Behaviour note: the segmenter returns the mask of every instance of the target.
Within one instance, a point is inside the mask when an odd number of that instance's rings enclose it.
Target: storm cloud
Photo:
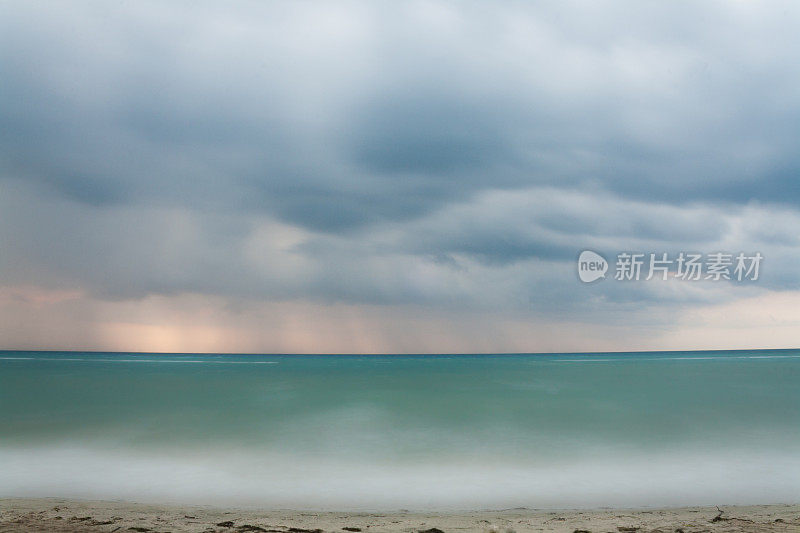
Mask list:
[[[320,309],[383,307],[386,322],[408,309],[457,324],[451,313],[482,312],[497,324],[581,321],[586,324],[669,324],[687,310],[800,289],[800,243],[800,70],[796,58],[800,13],[797,4],[732,2],[494,3],[427,1],[423,2],[259,3],[2,3],[0,15],[0,286],[35,291],[76,291],[95,306],[196,295],[229,310],[257,306],[316,306]],[[759,283],[578,283],[574,259],[585,248],[612,256],[618,252],[761,252],[766,259]],[[377,344],[383,349],[414,350],[396,340]],[[252,314],[242,324],[259,324]],[[6,331],[7,343],[21,342]]]

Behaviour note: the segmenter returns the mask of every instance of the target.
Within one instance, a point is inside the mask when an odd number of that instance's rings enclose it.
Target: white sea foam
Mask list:
[[[105,359],[95,358],[55,358],[33,357],[0,357],[0,360],[33,360],[37,361],[98,362],[123,363],[162,363],[166,364],[179,363],[206,364],[278,364],[278,361],[236,361],[214,360],[209,359],[197,360],[171,359],[167,358],[151,359],[131,359],[109,358]]]
[[[56,446],[0,450],[3,471],[0,477],[0,497],[63,497],[97,499],[121,499],[143,502],[252,506],[273,508],[362,510],[417,509],[559,508],[635,507],[796,502],[800,493],[800,454],[777,454],[686,452],[650,456],[593,458],[561,464],[510,464],[496,458],[468,463],[404,464],[347,462],[237,450],[209,450],[178,454],[161,454]]]
[[[597,358],[589,356],[581,358],[566,359],[562,358],[552,359],[551,362],[558,362],[573,363],[578,362],[582,363],[591,362],[620,362],[643,361],[706,361],[710,360],[723,361],[734,359],[793,359],[800,358],[800,354],[792,355],[739,355],[709,356],[672,356],[664,357],[655,355],[644,357],[633,356],[624,358]]]

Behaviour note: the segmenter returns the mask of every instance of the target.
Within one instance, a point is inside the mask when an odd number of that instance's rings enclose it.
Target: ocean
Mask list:
[[[0,497],[56,497],[300,509],[375,510],[643,507],[728,504],[793,503],[800,501],[800,350],[562,354],[400,355],[247,355],[0,351]]]

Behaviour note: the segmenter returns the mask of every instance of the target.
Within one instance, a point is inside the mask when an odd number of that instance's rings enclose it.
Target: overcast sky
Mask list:
[[[800,5],[790,2],[317,2],[4,2],[0,11],[0,348],[271,352],[487,352],[789,347],[800,343]],[[746,283],[678,280],[615,281],[613,260],[618,252],[761,252],[760,279]],[[596,250],[612,262],[608,278],[586,285],[577,279],[576,257],[584,249]]]

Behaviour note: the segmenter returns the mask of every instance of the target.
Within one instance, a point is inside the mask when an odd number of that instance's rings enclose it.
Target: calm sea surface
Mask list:
[[[0,351],[0,496],[49,496],[292,508],[381,509],[644,506],[800,502],[800,351],[760,351],[521,355],[431,355],[419,356],[146,354]]]

